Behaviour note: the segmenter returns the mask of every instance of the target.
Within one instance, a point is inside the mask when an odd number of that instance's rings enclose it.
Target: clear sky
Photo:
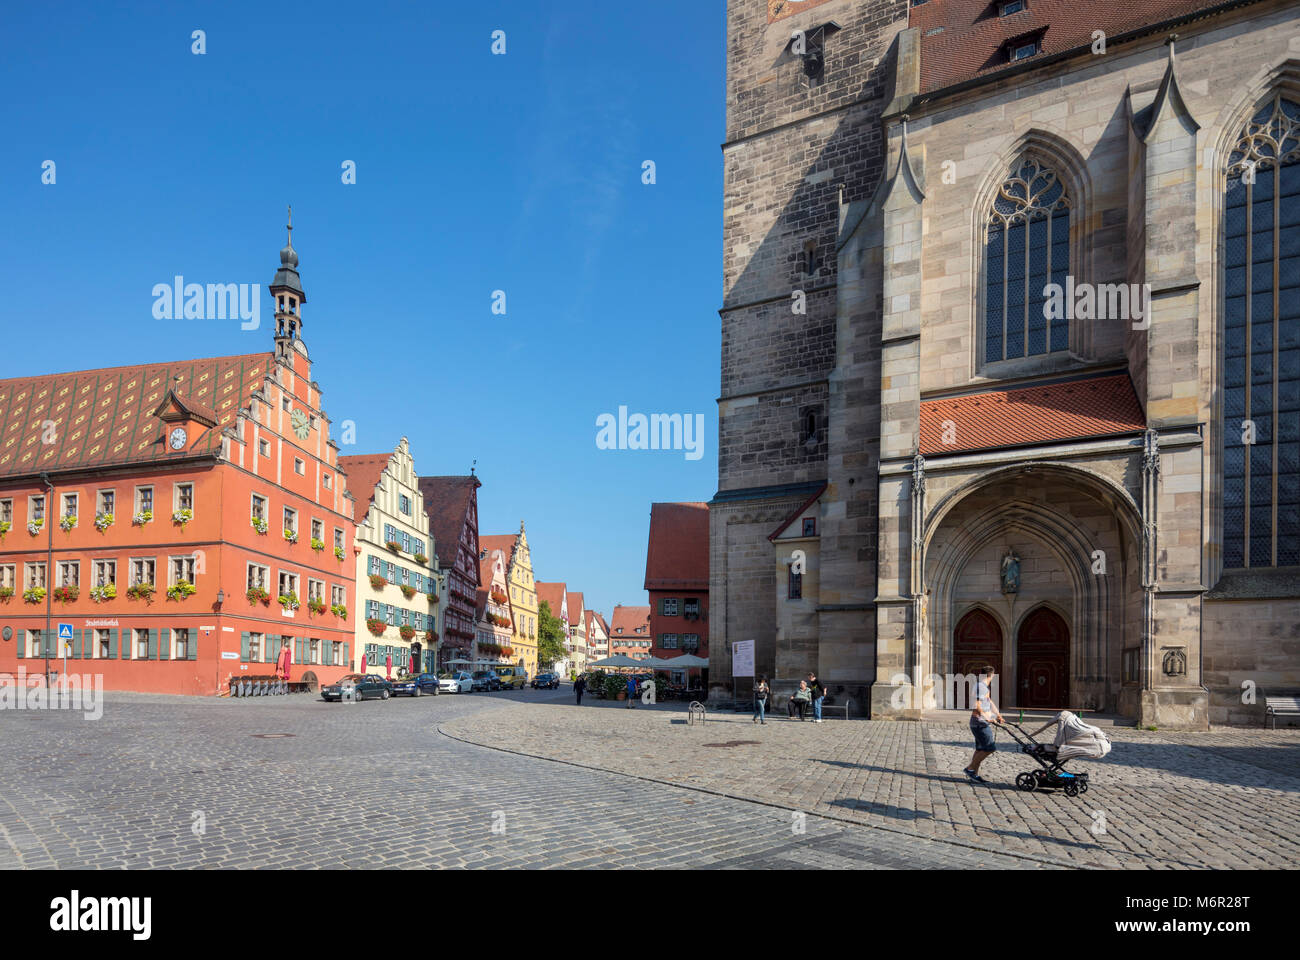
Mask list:
[[[0,22],[0,278],[4,340],[0,377],[270,350],[270,294],[290,202],[304,290],[304,335],[336,437],[342,420],[355,420],[358,436],[343,454],[385,452],[406,435],[421,474],[464,474],[477,459],[482,533],[511,533],[526,519],[539,580],[564,580],[607,616],[615,603],[644,603],[644,560],[651,501],[708,500],[716,490],[725,4],[701,0],[636,4],[618,0],[250,3],[212,2],[4,4]],[[238,320],[155,321],[152,288],[180,274],[190,283],[260,283],[262,328],[244,332]],[[704,415],[703,457],[688,461],[683,451],[598,450],[596,419],[624,404],[630,412]],[[506,292],[506,316],[491,313],[495,290]],[[506,54],[491,53],[495,30],[505,30]],[[342,184],[343,162],[356,163],[356,184]],[[205,31],[205,54],[192,53],[194,30]],[[55,161],[55,184],[41,183],[46,160]],[[646,160],[655,163],[655,185],[641,183]]]

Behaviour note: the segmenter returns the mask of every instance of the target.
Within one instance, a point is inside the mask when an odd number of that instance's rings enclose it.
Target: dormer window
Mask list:
[[[1009,57],[1011,62],[1015,62],[1031,58],[1039,53],[1039,45],[1037,41],[1030,41],[1026,43],[1019,43],[1009,46]]]
[[[1003,17],[1026,10],[1028,5],[1026,0],[1008,0],[999,4],[999,16]]]

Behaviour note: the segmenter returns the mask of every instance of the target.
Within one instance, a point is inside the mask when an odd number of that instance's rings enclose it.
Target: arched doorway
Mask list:
[[[985,665],[992,665],[998,677],[1002,677],[1002,631],[998,621],[983,608],[974,608],[961,617],[954,631],[953,656],[953,672],[957,675],[977,674]]]
[[[1017,639],[1017,667],[1018,691],[1017,706],[1028,708],[1056,708],[1068,706],[1069,684],[1068,670],[1069,630],[1063,618],[1049,607],[1039,607],[1028,615],[1021,624]]]

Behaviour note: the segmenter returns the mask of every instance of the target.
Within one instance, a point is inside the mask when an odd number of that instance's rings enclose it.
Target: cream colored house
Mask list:
[[[356,595],[359,599],[353,651],[353,668],[359,670],[364,656],[367,672],[384,672],[391,657],[393,674],[430,670],[436,651],[438,632],[438,604],[444,600],[439,589],[429,525],[407,441],[404,437],[392,454],[339,457],[340,466],[348,473],[349,488],[357,498],[360,517],[354,542],[356,554]]]

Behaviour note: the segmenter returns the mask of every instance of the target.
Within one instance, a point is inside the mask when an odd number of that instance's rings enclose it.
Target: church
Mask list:
[[[1101,0],[729,0],[718,490],[710,504],[711,696],[728,697],[748,680],[732,677],[732,642],[756,640],[755,670],[772,678],[778,695],[812,670],[858,717],[918,719],[926,709],[960,707],[961,677],[992,664],[1003,710],[1071,708],[1102,712],[1168,730],[1263,722],[1264,697],[1300,692],[1300,5],[1279,0],[1108,2]]]

